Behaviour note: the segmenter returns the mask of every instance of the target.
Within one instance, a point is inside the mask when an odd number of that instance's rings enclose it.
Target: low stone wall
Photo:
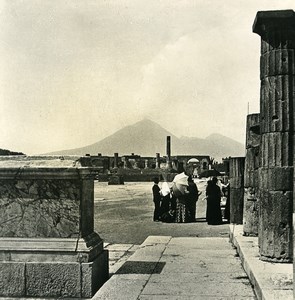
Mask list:
[[[103,249],[103,243],[98,234],[94,232],[94,182],[93,177],[95,173],[93,169],[81,166],[71,167],[64,162],[63,167],[53,167],[52,160],[40,160],[39,165],[33,158],[29,164],[29,159],[26,156],[13,164],[11,160],[6,161],[2,158],[0,162],[0,283],[0,297],[20,297],[85,298],[92,297],[97,290],[108,278],[108,252]],[[73,165],[73,161],[69,165]]]

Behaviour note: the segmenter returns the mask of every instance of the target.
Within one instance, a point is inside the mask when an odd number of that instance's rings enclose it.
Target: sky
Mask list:
[[[68,0],[0,0],[0,148],[23,152],[30,155],[80,147],[95,143],[124,127],[146,118],[156,122],[176,136],[184,136],[205,138],[213,133],[219,133],[244,143],[247,113],[259,112],[259,92],[260,88],[259,73],[260,37],[252,32],[252,26],[258,10],[295,9],[295,0],[163,0],[126,0],[122,1]]]

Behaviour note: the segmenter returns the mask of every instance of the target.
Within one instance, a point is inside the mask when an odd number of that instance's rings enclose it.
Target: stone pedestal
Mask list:
[[[260,124],[261,136],[259,177],[259,197],[260,201],[259,224],[259,243],[261,259],[276,262],[291,262],[293,257],[292,232],[292,217],[293,187],[292,179],[293,175],[293,146],[294,140],[293,135],[294,129],[292,120],[294,112],[295,64],[295,12],[290,10],[272,11],[258,12],[253,27],[253,31],[261,36],[261,51],[260,74],[261,84],[260,107]]]
[[[13,164],[20,166],[8,167],[12,163],[7,162],[7,167],[3,167],[6,163],[2,161],[0,165],[0,218],[1,222],[0,231],[0,297],[17,297],[24,298],[28,297],[69,298],[90,298],[108,278],[108,252],[103,249],[103,243],[98,234],[94,232],[94,187],[92,169],[83,167],[51,167],[48,161],[39,163],[44,167],[32,166],[25,166],[20,162]]]
[[[231,157],[230,160],[230,176],[229,174],[230,180],[230,223],[237,224],[243,224],[243,211],[244,189],[244,169],[245,157]]]
[[[258,220],[259,198],[257,197],[258,191],[258,178],[259,156],[260,134],[260,121],[259,114],[251,114],[247,116],[246,144],[245,170],[244,175],[244,197],[243,220],[243,229],[244,235],[254,236],[258,236]]]

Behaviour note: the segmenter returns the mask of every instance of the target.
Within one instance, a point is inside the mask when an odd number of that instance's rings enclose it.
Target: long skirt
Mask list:
[[[191,221],[191,217],[190,212],[186,205],[184,203],[180,203],[178,199],[177,198],[176,209],[176,213],[175,222],[178,223],[186,223]]]
[[[209,225],[217,225],[222,224],[222,215],[221,211],[220,200],[219,198],[209,197],[208,196],[207,201],[206,220]]]

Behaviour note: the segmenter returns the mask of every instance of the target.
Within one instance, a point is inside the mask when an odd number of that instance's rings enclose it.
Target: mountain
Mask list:
[[[92,155],[96,155],[99,153],[110,156],[117,152],[121,155],[134,153],[143,156],[155,156],[156,153],[160,153],[162,156],[166,154],[166,137],[171,135],[171,155],[209,155],[220,161],[222,157],[235,156],[244,156],[245,150],[244,145],[234,140],[219,134],[213,134],[204,139],[198,138],[183,137],[179,138],[169,132],[158,124],[148,119],[145,119],[132,125],[125,127],[111,135],[96,143],[81,148],[66,150],[51,152],[50,155],[84,155],[88,153]]]

